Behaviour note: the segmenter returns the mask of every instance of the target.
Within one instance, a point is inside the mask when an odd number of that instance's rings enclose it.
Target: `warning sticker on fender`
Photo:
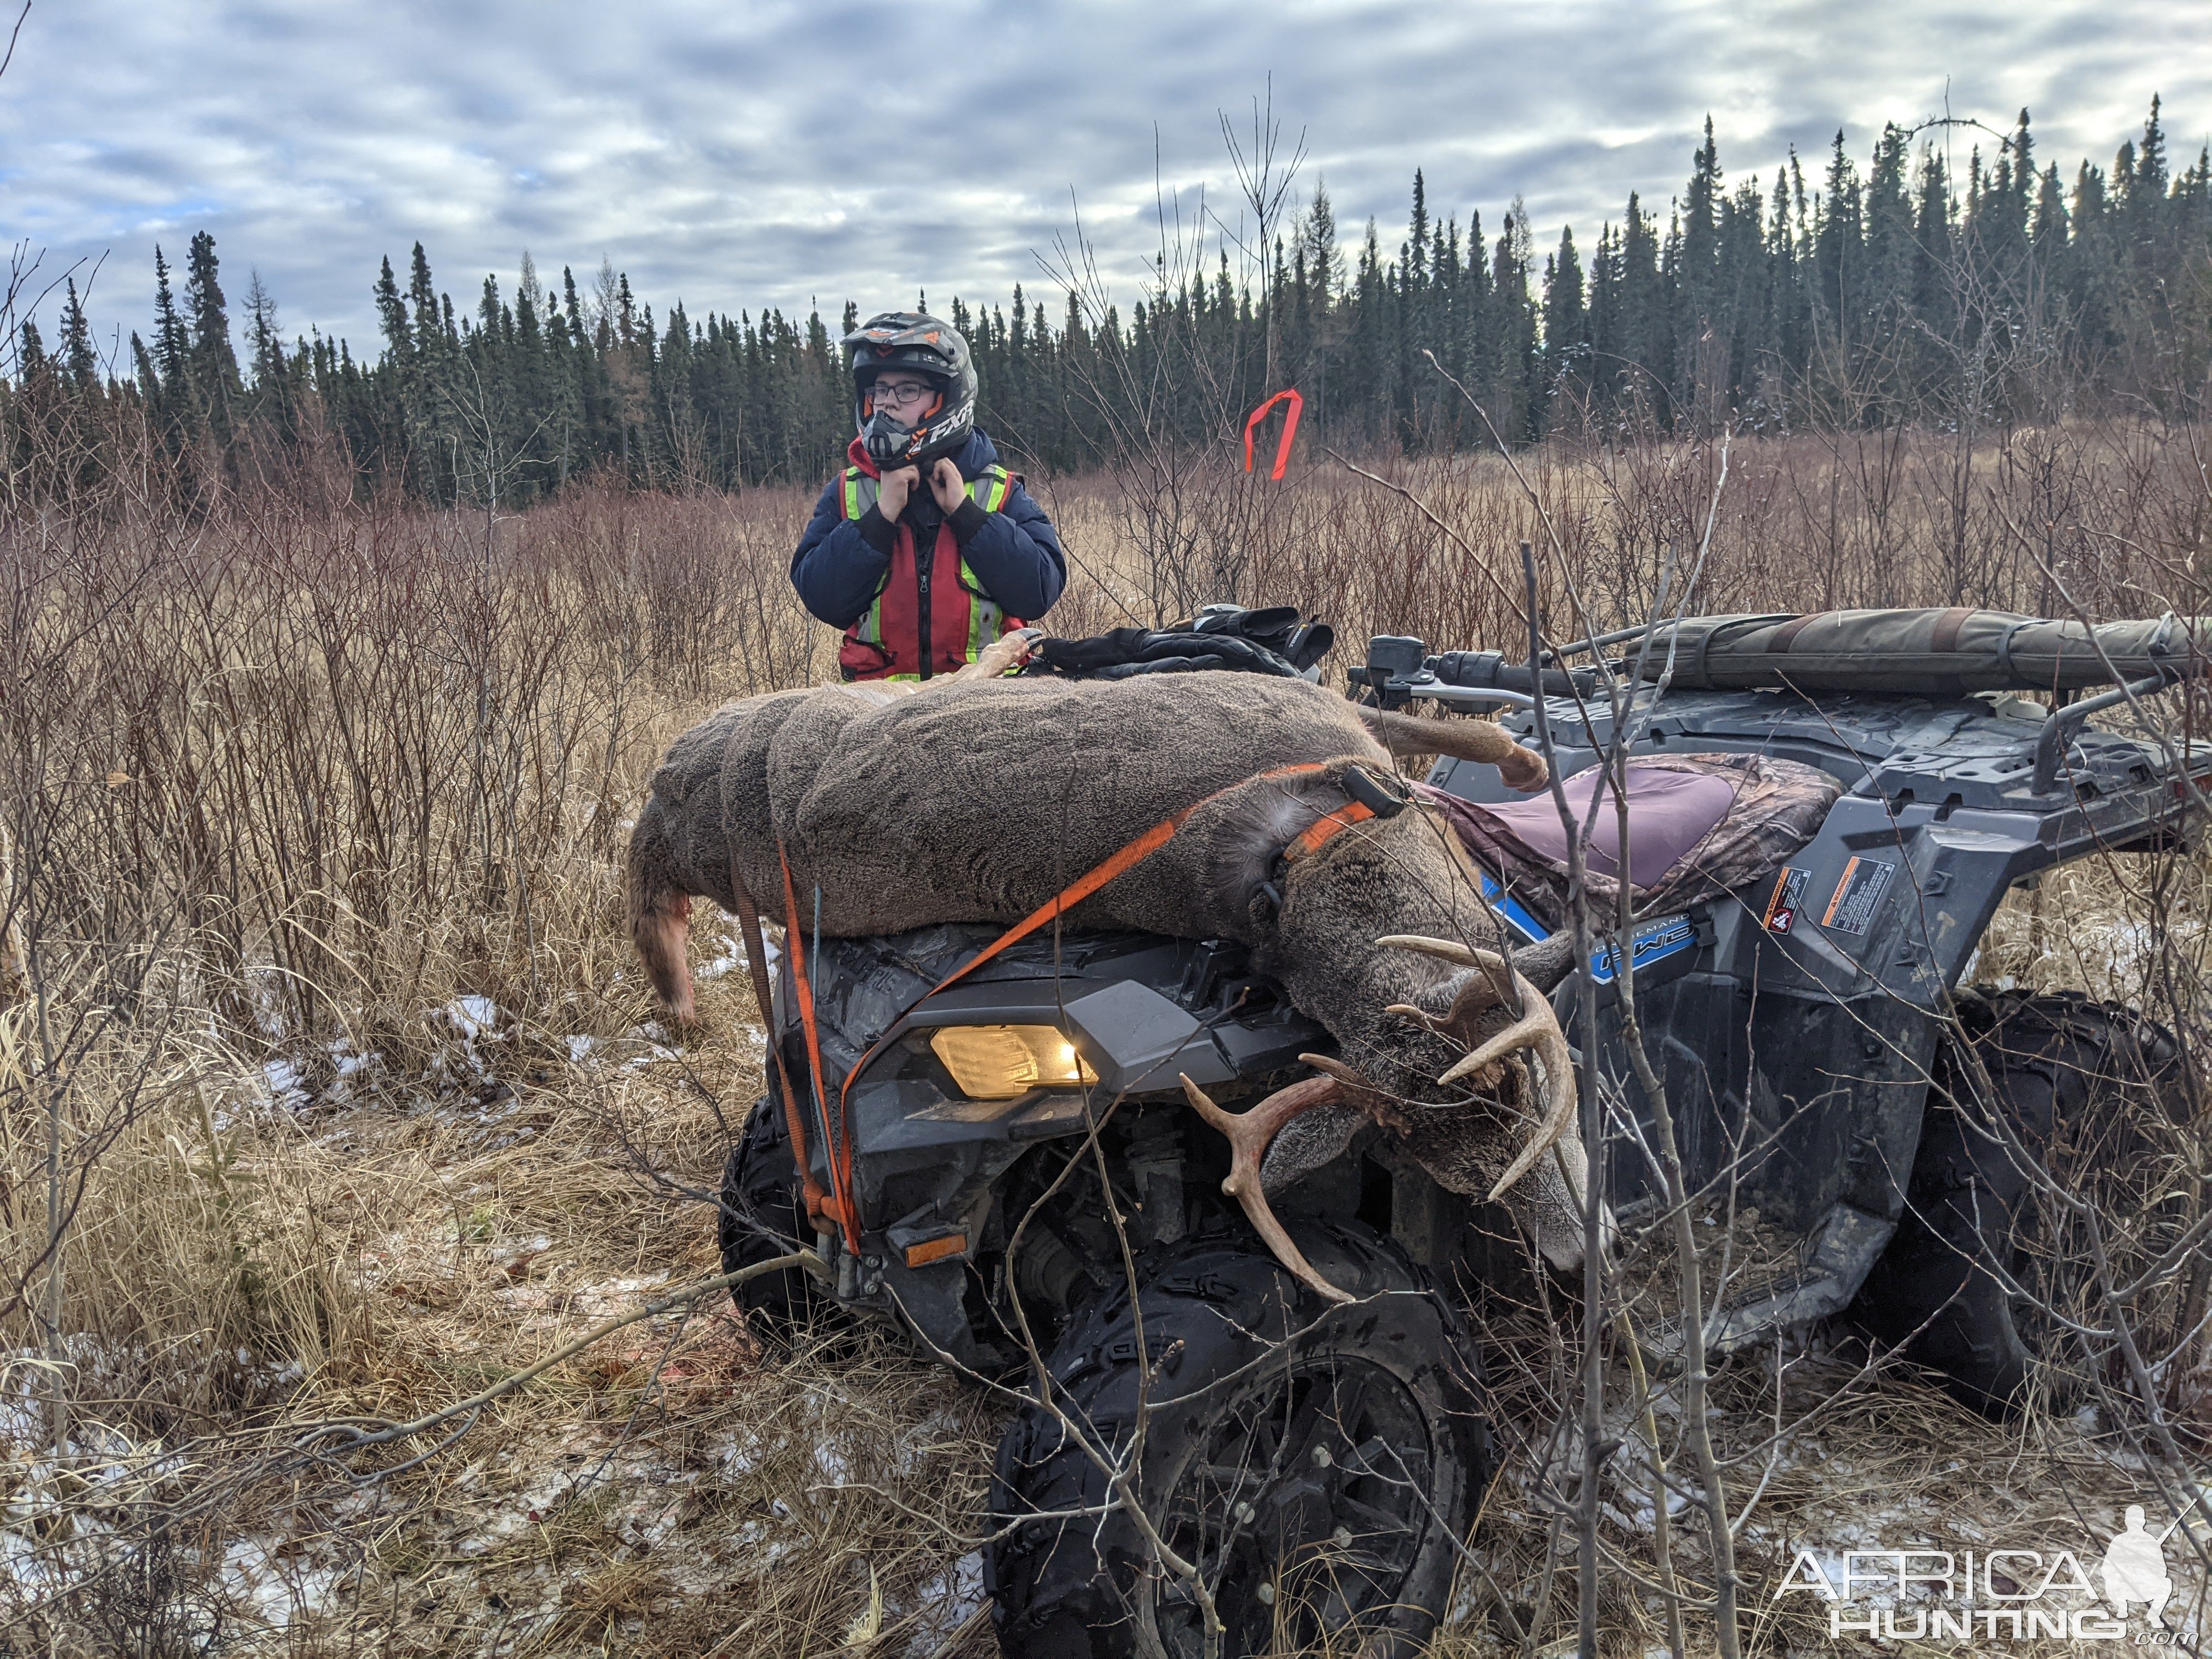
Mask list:
[[[1793,927],[1804,888],[1809,880],[1811,871],[1806,867],[1789,866],[1780,872],[1763,917],[1762,925],[1767,931],[1778,934],[1788,934]]]
[[[1896,868],[1896,865],[1854,856],[1847,865],[1821,918],[1821,927],[1840,933],[1863,936],[1869,929]]]

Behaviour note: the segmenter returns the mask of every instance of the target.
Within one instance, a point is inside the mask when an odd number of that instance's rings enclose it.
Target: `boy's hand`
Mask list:
[[[957,510],[966,497],[965,482],[954,463],[948,459],[940,458],[933,465],[930,476],[930,488],[937,504],[948,517]]]
[[[883,473],[878,480],[878,508],[886,520],[896,522],[900,519],[911,492],[920,481],[919,470],[912,465]]]

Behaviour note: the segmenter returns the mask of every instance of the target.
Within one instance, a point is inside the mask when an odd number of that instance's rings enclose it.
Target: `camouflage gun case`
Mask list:
[[[1845,610],[1801,615],[1743,615],[1686,618],[1673,628],[1673,684],[1676,689],[1730,690],[1789,686],[1802,691],[1863,691],[1955,696],[1975,691],[2073,690],[2162,675],[2179,678],[2212,652],[2212,618],[2166,617],[2086,626],[2077,622],[2033,618],[1998,611],[1956,608],[1914,610]],[[1643,670],[1645,679],[1657,679],[1667,665],[1668,630],[1662,626]]]

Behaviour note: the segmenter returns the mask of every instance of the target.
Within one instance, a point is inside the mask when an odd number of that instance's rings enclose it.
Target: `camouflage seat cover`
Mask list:
[[[1814,836],[1841,789],[1836,780],[1813,766],[1751,753],[1638,757],[1626,764],[1628,842],[1625,861],[1635,915],[1675,910],[1758,881]],[[1488,804],[1468,801],[1421,784],[1417,792],[1446,815],[1474,860],[1548,927],[1563,922],[1568,872],[1566,834],[1548,790],[1521,803]],[[1614,915],[1623,872],[1618,811],[1598,767],[1569,777],[1561,786],[1578,823],[1588,817],[1594,793],[1605,789],[1589,843],[1587,887],[1601,918]]]

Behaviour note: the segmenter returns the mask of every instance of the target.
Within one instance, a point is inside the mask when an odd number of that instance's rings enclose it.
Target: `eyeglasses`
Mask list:
[[[872,386],[872,396],[876,404],[897,407],[915,403],[933,394],[934,388],[926,382],[886,382],[878,380]]]

